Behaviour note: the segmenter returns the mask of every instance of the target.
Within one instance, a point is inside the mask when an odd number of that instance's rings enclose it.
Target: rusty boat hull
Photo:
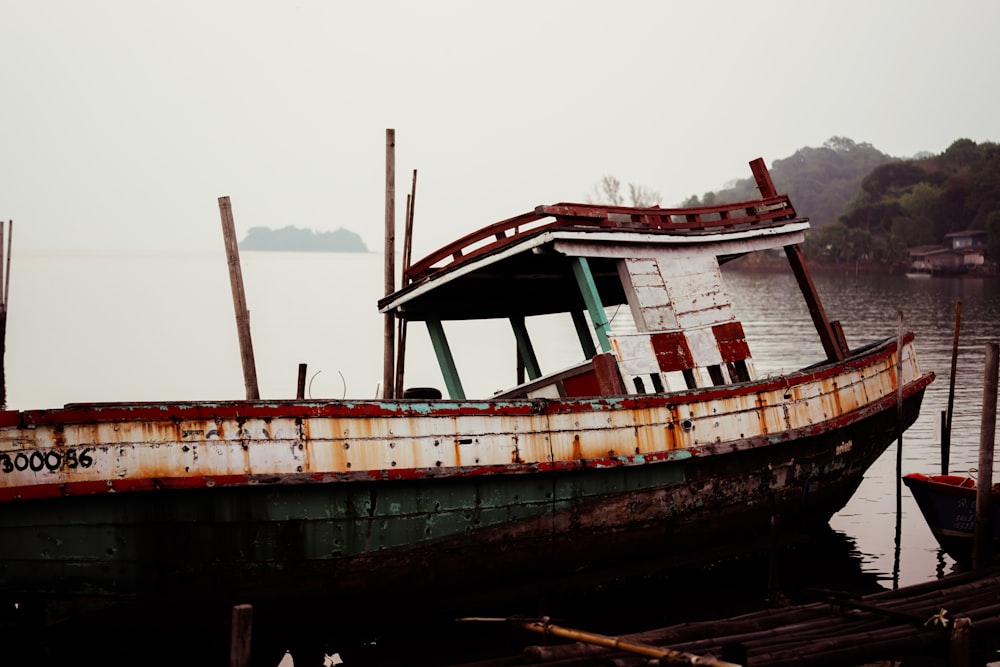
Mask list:
[[[766,536],[774,527],[821,527],[847,502],[874,461],[916,418],[932,374],[920,370],[912,332],[850,348],[842,326],[827,317],[799,249],[809,224],[776,192],[761,159],[751,163],[761,199],[678,210],[563,203],[545,206],[485,227],[407,266],[402,286],[377,304],[394,321],[426,325],[446,391],[386,389],[382,399],[73,404],[53,409],[0,412],[0,599],[43,614],[99,603],[218,600],[229,604],[295,595],[342,603],[346,596],[494,589],[608,566],[631,567],[639,558],[682,563]],[[760,375],[719,266],[756,251],[785,252],[825,355],[813,366],[777,375]],[[461,320],[500,321],[516,355],[516,384],[484,398],[467,397],[445,326]],[[567,327],[553,341],[568,351],[579,344],[579,362],[552,372],[536,350],[528,323],[535,316],[556,318]],[[498,354],[493,339],[483,342],[482,354]]]
[[[894,386],[896,340],[890,339],[841,363],[725,390],[701,389],[678,395],[622,399],[514,400],[497,403],[403,401],[85,405],[50,411],[5,413],[4,437],[16,434],[17,449],[0,454],[6,480],[16,475],[39,483],[3,488],[0,505],[0,576],[4,595],[21,604],[58,599],[86,604],[170,598],[258,599],[295,594],[314,596],[505,584],[643,556],[682,562],[726,545],[767,534],[773,516],[789,527],[822,525],[849,500],[868,468],[899,433]],[[904,427],[915,421],[929,378],[909,366],[903,407]],[[780,400],[791,393],[816,408],[791,411]],[[823,407],[853,403],[856,408],[825,420]],[[770,423],[765,432],[728,434]],[[719,412],[726,404],[744,409]]]

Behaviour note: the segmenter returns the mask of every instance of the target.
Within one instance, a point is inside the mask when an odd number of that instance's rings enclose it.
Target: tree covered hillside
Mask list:
[[[868,174],[835,223],[821,228],[811,235],[809,247],[812,252],[836,261],[859,261],[882,264],[897,264],[906,261],[906,248],[922,245],[946,244],[946,235],[966,230],[985,230],[987,234],[986,258],[995,263],[1000,257],[1000,146],[989,141],[979,144],[967,139],[959,139],[940,155],[897,161],[878,166]]]
[[[790,157],[775,160],[769,170],[778,191],[789,195],[798,213],[811,219],[812,230],[807,236],[805,252],[812,257],[834,263],[846,262],[888,266],[906,265],[908,248],[924,245],[946,245],[948,233],[980,229],[987,232],[986,260],[1000,262],[1000,145],[990,142],[978,144],[968,139],[959,139],[940,155],[926,153],[907,159],[888,156],[867,143],[857,143],[845,137],[833,137],[820,148],[802,148]],[[710,205],[719,202],[748,200],[760,197],[752,177],[731,182],[725,189],[687,198],[680,206]]]
[[[877,167],[897,160],[864,143],[859,144],[845,137],[833,137],[820,148],[805,147],[786,159],[776,159],[770,167],[771,176],[779,192],[789,195],[797,211],[810,218],[814,229],[836,221],[842,213],[845,206],[857,193],[864,178]],[[700,199],[696,196],[691,197],[681,205],[686,206],[708,205],[719,202],[755,199],[760,196],[752,177],[733,181],[725,190],[706,194]]]

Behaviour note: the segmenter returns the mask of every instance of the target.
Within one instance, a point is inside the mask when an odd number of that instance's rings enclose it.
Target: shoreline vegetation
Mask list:
[[[893,275],[902,276],[914,270],[910,266],[902,263],[893,264],[859,261],[830,261],[824,258],[808,257],[811,274],[840,274]],[[741,258],[725,264],[722,269],[743,272],[759,272],[763,273],[788,270],[788,262],[785,257],[777,256],[766,258],[755,258],[751,262],[749,258]],[[1000,278],[1000,272],[994,267],[988,266],[975,270],[960,271],[939,274],[943,277],[958,278]]]
[[[343,228],[332,231],[318,232],[314,230],[289,225],[280,229],[272,229],[268,227],[254,227],[249,230],[246,238],[239,242],[238,246],[241,250],[264,251],[323,252],[352,252],[365,253],[370,252],[359,235]]]
[[[846,137],[833,137],[822,146],[801,148],[788,158],[774,159],[770,174],[779,191],[790,196],[799,215],[810,218],[812,227],[801,250],[818,271],[822,265],[853,272],[902,273],[928,268],[948,274],[995,275],[1000,261],[1000,144],[959,138],[941,154],[922,152],[908,158],[892,157],[866,143],[858,143]],[[599,202],[624,205],[630,197],[634,206],[658,205],[660,196],[647,187],[630,184],[625,194],[618,179],[607,175],[593,193]],[[690,196],[679,207],[708,206],[721,202],[752,201],[759,196],[754,178],[732,180],[720,190]],[[978,258],[959,257],[971,250]]]

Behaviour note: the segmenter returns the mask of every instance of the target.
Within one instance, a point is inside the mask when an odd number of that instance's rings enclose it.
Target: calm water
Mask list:
[[[6,356],[8,407],[22,409],[52,407],[72,402],[219,399],[243,398],[244,388],[226,259],[222,253],[134,256],[17,254],[12,269]],[[382,322],[375,305],[383,285],[380,255],[243,253],[242,263],[261,398],[293,397],[299,363],[308,364],[308,394],[313,397],[376,397],[382,375]],[[963,306],[953,425],[951,471],[961,471],[977,465],[985,343],[1000,338],[1000,280],[920,280],[882,276],[817,274],[814,278],[830,318],[840,320],[851,346],[896,334],[898,313],[916,334],[921,367],[938,375],[925,397],[921,417],[903,438],[903,472],[938,472],[940,415],[947,402],[956,300]],[[894,444],[872,469],[854,499],[832,520],[830,533],[808,558],[793,553],[781,563],[782,587],[810,585],[862,589],[905,585],[939,577],[954,566],[937,547],[904,487],[901,543],[896,550],[896,448]],[[565,614],[570,622],[601,632],[636,630],[699,615],[726,615],[762,604],[768,563],[751,559],[682,578],[645,578],[637,589],[622,581],[543,591],[528,597],[532,607],[503,608],[509,614]],[[759,372],[776,374],[819,361],[823,352],[792,277],[787,274],[725,272]],[[513,382],[513,337],[503,325],[499,338],[486,327],[471,324],[448,329],[469,397],[482,396]],[[533,638],[491,627],[448,626],[445,639],[412,618],[414,601],[393,604],[431,647],[427,656],[452,642],[476,647],[531,643]],[[323,650],[359,650],[391,652],[391,630],[374,622],[321,632],[329,640]],[[407,357],[407,386],[443,386],[424,331],[420,325],[411,328]],[[556,317],[528,324],[538,339],[542,370],[552,371],[577,361],[575,346],[543,345],[540,337],[570,325]],[[448,614],[477,615],[498,610],[474,598],[448,608]],[[705,589],[724,587],[728,594],[705,607]],[[484,341],[490,350],[510,349],[510,355],[479,353]],[[668,602],[684,607],[685,614],[671,616]],[[296,665],[316,664],[297,657]]]

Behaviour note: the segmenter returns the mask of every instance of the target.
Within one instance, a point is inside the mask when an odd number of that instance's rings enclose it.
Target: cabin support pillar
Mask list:
[[[602,352],[611,352],[611,347],[608,335],[610,327],[587,259],[583,257],[574,257],[572,261],[573,272],[592,321]]]
[[[510,320],[517,343],[517,348],[524,365],[525,370],[529,379],[534,380],[538,378],[542,375],[526,326],[525,317],[511,317]]]
[[[450,398],[457,400],[465,400],[465,396],[450,347],[440,320],[428,320],[426,324],[431,340]]]

